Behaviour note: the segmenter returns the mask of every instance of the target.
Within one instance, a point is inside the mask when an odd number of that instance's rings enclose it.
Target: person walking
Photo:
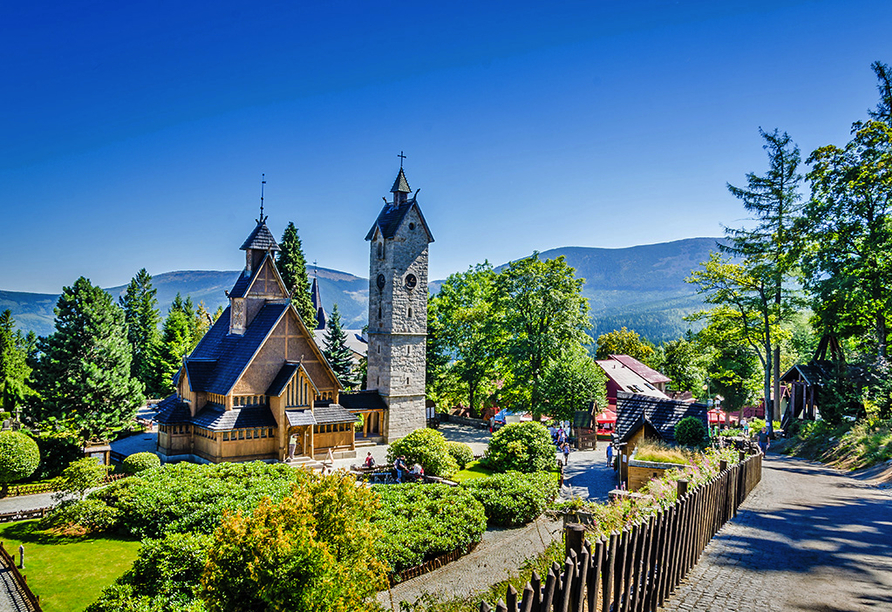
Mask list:
[[[563,454],[564,458],[564,465],[566,466],[568,463],[569,456],[570,452],[570,448],[569,443],[565,441],[561,446],[561,450]]]
[[[758,443],[761,453],[764,458],[770,446],[770,438],[767,432],[767,427],[763,427],[758,435]]]
[[[614,463],[614,452],[612,444],[608,443],[606,451],[607,463],[608,467],[613,467]]]

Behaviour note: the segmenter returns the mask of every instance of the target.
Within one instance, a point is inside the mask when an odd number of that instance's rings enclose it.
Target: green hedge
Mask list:
[[[545,511],[548,505],[558,494],[558,482],[552,474],[545,472],[526,474],[513,471],[484,478],[470,480],[462,484],[484,507],[487,519],[490,525],[516,527],[533,521]]]
[[[5,484],[26,478],[36,470],[40,461],[40,455],[38,447],[34,440],[23,433],[12,431],[0,431],[0,483]]]
[[[381,506],[375,518],[386,533],[379,543],[381,557],[386,560],[394,572],[398,572],[459,548],[479,542],[486,528],[486,518],[483,507],[467,489],[437,484],[404,484],[400,485],[376,485],[372,488],[381,498]]]
[[[541,423],[530,421],[509,424],[496,431],[491,438],[485,457],[489,468],[499,472],[516,471],[528,473],[552,470],[556,463],[555,446],[547,429]]]
[[[131,474],[136,474],[150,469],[159,468],[161,464],[160,459],[155,453],[149,452],[140,452],[126,457],[122,463],[122,469],[124,473]]]
[[[447,441],[446,446],[449,453],[457,464],[459,469],[465,469],[467,465],[474,461],[474,456],[473,451],[468,444],[452,441]]]
[[[94,499],[85,499],[61,504],[57,506],[46,516],[40,520],[39,527],[44,530],[52,530],[61,534],[77,536],[99,533],[110,530],[117,525],[120,513],[118,509],[110,507],[101,501]]]
[[[674,434],[676,443],[685,446],[696,448],[701,448],[708,444],[709,440],[708,433],[703,421],[693,416],[689,416],[682,419],[675,425]]]
[[[405,456],[409,468],[416,462],[420,464],[427,475],[446,477],[457,471],[458,467],[448,450],[446,440],[440,432],[427,428],[416,430],[404,437],[390,444],[387,454],[387,461],[392,464],[398,456]]]

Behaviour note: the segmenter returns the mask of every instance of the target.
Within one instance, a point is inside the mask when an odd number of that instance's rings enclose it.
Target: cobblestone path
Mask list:
[[[763,466],[763,480],[743,505],[737,517],[724,527],[707,547],[700,561],[662,610],[667,611],[728,612],[807,611],[827,612],[892,610],[892,493],[857,481],[841,472],[813,462],[770,454]]]
[[[4,561],[0,558],[0,612],[29,612],[31,609],[19,590],[18,584],[13,576],[12,572],[6,565]]]

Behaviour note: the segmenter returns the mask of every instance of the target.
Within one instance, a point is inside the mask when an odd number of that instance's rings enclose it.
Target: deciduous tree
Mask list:
[[[543,380],[543,394],[547,412],[553,419],[572,420],[576,411],[588,411],[593,402],[602,409],[607,407],[606,390],[606,377],[601,369],[595,362],[583,346],[576,344],[571,344],[555,358],[551,360],[546,368]]]
[[[650,366],[655,356],[654,347],[633,330],[623,328],[601,335],[597,340],[597,349],[596,354],[598,359],[608,359],[611,354],[624,355],[630,356]]]
[[[28,363],[29,340],[17,329],[11,311],[7,309],[0,316],[0,409],[15,415],[17,407],[22,406],[26,399],[34,397],[35,394],[31,387],[31,376],[32,370]]]

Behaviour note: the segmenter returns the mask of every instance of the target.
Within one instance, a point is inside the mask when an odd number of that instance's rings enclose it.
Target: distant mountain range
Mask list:
[[[717,238],[694,238],[672,242],[615,249],[584,247],[565,247],[542,252],[539,257],[548,259],[563,255],[581,278],[587,279],[582,292],[590,301],[594,336],[625,326],[656,342],[679,337],[690,326],[682,317],[702,307],[702,302],[693,287],[683,281],[716,247]],[[240,271],[176,271],[155,275],[153,280],[162,314],[166,313],[176,294],[189,295],[196,304],[203,302],[210,313],[228,302],[224,292],[232,287]],[[334,303],[338,303],[345,328],[360,329],[367,323],[368,279],[321,267],[317,271],[323,303],[329,313]],[[45,336],[53,331],[53,309],[59,295],[0,291],[0,311],[10,308],[20,328]],[[126,285],[106,289],[117,299],[123,292]],[[442,281],[432,281],[430,290],[437,291]]]

